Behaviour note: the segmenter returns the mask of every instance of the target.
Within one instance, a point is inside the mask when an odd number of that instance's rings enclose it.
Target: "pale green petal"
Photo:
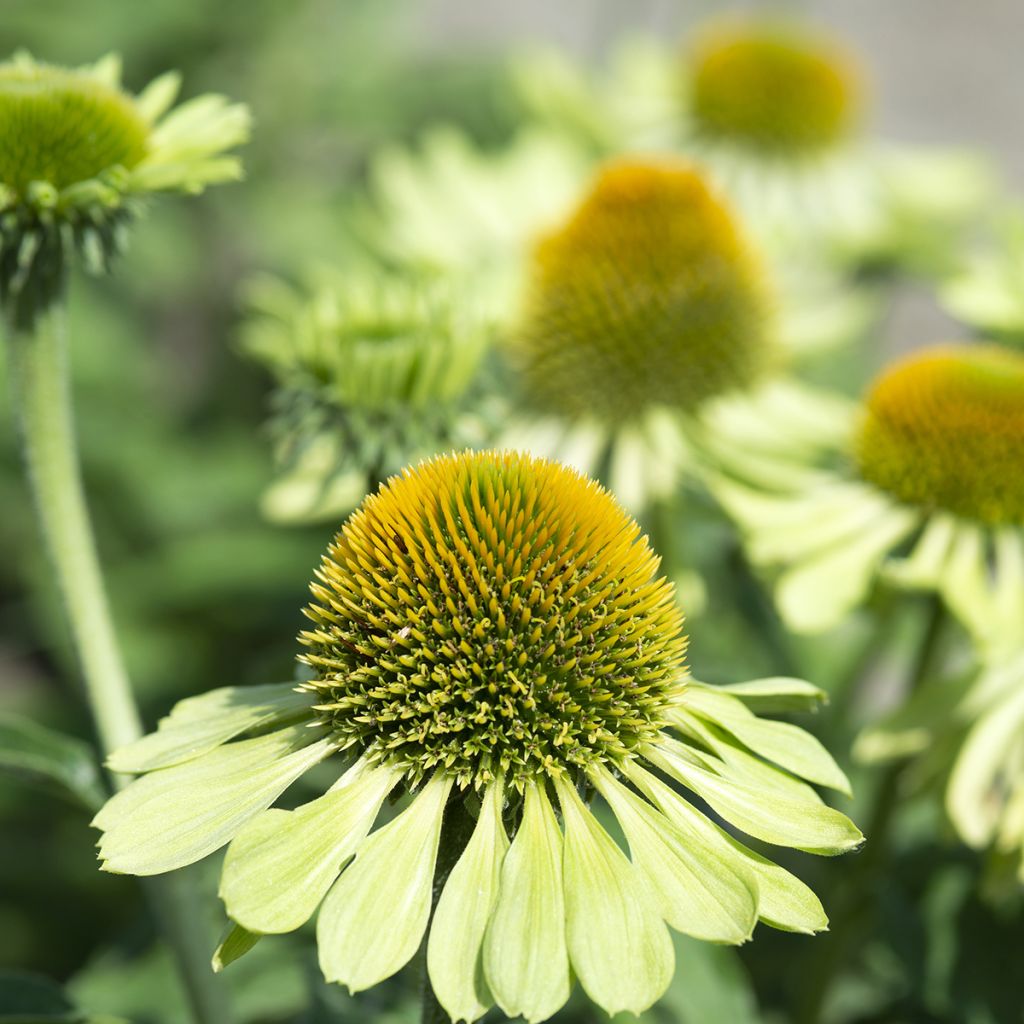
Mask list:
[[[445,803],[452,784],[452,779],[437,772],[404,812],[364,841],[352,865],[345,870],[324,901],[319,917],[317,932],[320,965],[326,980],[346,984],[351,992],[362,991],[393,975],[413,957],[427,927],[431,908],[432,884]]]
[[[975,724],[964,743],[953,769],[946,794],[946,808],[957,830],[967,843],[980,848],[992,840],[1002,807],[993,804],[991,790],[997,778],[1004,769],[1014,744],[1019,743],[1024,732],[1024,684],[1006,700],[998,704]]]
[[[992,620],[992,598],[989,583],[988,559],[986,547],[986,531],[976,525],[960,521],[957,525],[955,537],[941,578],[941,593],[950,609],[976,638],[984,638]]]
[[[469,842],[446,882],[433,916],[427,950],[427,962],[430,982],[437,998],[454,1022],[476,1020],[488,1010],[494,1001],[484,977],[482,953],[485,930],[497,900],[502,865],[509,843],[502,821],[504,785],[495,781],[487,790],[483,799],[479,818]]]
[[[721,844],[705,843],[700,835],[683,831],[661,813],[613,778],[606,770],[594,775],[594,783],[615,814],[628,841],[633,862],[652,888],[662,915],[674,929],[707,941],[738,944],[750,938],[758,917],[757,885],[750,872],[735,869],[736,858],[722,857]]]
[[[688,763],[666,744],[646,748],[645,756],[703,799],[719,814],[738,828],[765,842],[826,855],[835,855],[856,848],[863,840],[862,834],[846,816],[823,804],[799,799],[754,785],[740,778],[724,777],[696,764]]]
[[[780,613],[787,624],[797,632],[808,633],[823,631],[837,625],[866,596],[881,561],[905,537],[913,530],[918,520],[917,512],[895,506],[878,518],[859,536],[810,560],[800,563],[782,575],[776,587],[776,599]]]
[[[709,819],[700,811],[654,776],[633,763],[628,763],[626,774],[687,837],[687,842],[704,845],[718,861],[726,864],[739,875],[749,873],[756,887],[758,898],[758,918],[771,926],[784,930],[809,934],[826,929],[828,921],[820,902],[811,889],[789,872],[748,848]]]
[[[156,874],[193,863],[229,842],[251,818],[269,806],[293,781],[336,750],[331,741],[321,738],[322,731],[299,726],[220,747],[190,762],[144,775],[113,797],[92,822],[106,832],[98,844],[103,870],[140,875]]]
[[[828,696],[826,692],[810,683],[799,679],[784,677],[772,677],[719,686],[715,689],[737,697],[755,713],[767,713],[809,711],[817,710],[821,705],[828,703]],[[703,688],[705,684],[695,682],[691,685]]]
[[[219,944],[211,959],[211,967],[214,973],[218,973],[250,951],[260,939],[261,935],[251,933],[236,923],[231,923],[225,935]]]
[[[653,891],[582,801],[573,786],[564,776],[554,778],[565,826],[563,866],[566,914],[566,933],[572,967],[590,998],[610,1014],[625,1011],[640,1014],[662,995],[673,977],[674,951],[671,938],[655,902]]]
[[[345,861],[354,854],[369,831],[384,800],[402,773],[389,767],[367,768],[362,762],[353,767],[329,793],[292,811],[273,809],[262,812],[245,826],[228,846],[219,888],[229,916],[252,932],[277,933],[292,931],[309,919],[337,877]]]
[[[1024,535],[1018,526],[997,529],[994,539],[994,616],[988,644],[990,650],[1001,654],[1004,649],[1020,648],[1024,629]]]
[[[955,535],[956,521],[951,515],[933,511],[928,518],[923,531],[906,558],[889,560],[883,571],[886,579],[906,587],[933,589],[938,585]]]
[[[820,742],[808,732],[789,723],[760,719],[745,707],[741,701],[725,693],[717,693],[710,689],[693,687],[688,690],[684,698],[686,709],[720,725],[754,752],[795,774],[814,783],[836,789],[850,796],[850,785],[846,776]]]
[[[484,957],[486,979],[495,1000],[510,1019],[522,1015],[530,1024],[548,1019],[568,1000],[571,984],[566,938],[562,867],[562,835],[542,783],[526,783],[522,821],[502,865],[498,901],[485,936]]]
[[[141,93],[135,98],[135,104],[138,111],[149,124],[153,124],[171,107],[178,95],[181,85],[181,74],[175,71],[171,71],[163,74],[149,83]]]
[[[167,716],[159,722],[157,731],[114,752],[108,759],[108,766],[116,772],[139,773],[172,766],[196,757],[244,732],[308,715],[314,698],[308,693],[297,692],[294,682],[246,687],[225,687],[180,701]]]

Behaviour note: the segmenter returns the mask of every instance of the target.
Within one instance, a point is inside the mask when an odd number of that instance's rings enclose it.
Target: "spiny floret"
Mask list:
[[[315,627],[299,637],[309,650],[301,659],[317,673],[309,687],[319,693],[319,712],[342,743],[355,743],[380,760],[400,766],[416,779],[439,767],[465,785],[483,786],[500,771],[512,782],[569,771],[575,779],[597,763],[621,759],[656,735],[683,687],[685,640],[671,585],[657,577],[659,562],[636,525],[601,487],[565,466],[513,452],[466,453],[440,456],[394,477],[353,514],[333,541],[312,584],[314,600],[306,611]]]
[[[87,181],[116,166],[131,168],[145,156],[149,128],[128,96],[90,74],[36,63],[14,62],[0,65],[0,182],[17,195],[24,195],[32,182],[45,182],[59,190],[76,183]]]
[[[1024,355],[998,346],[947,345],[934,347],[908,357],[884,372],[869,390],[855,448],[861,476],[906,502],[948,512],[987,524],[1024,524]]]
[[[698,40],[687,66],[693,116],[701,133],[781,155],[810,153],[832,146],[850,134],[859,115],[862,100],[859,70],[852,56],[836,44],[790,26],[730,21],[707,30]]]
[[[767,339],[769,304],[761,270],[729,211],[698,170],[684,161],[619,161],[604,167],[576,213],[561,229],[542,240],[534,253],[525,314],[515,343],[530,396],[540,405],[573,416],[629,419],[658,404],[694,411],[710,397],[751,384],[770,362],[772,351]]]

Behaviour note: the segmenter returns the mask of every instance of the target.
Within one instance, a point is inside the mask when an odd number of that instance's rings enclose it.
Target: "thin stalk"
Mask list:
[[[883,871],[889,851],[891,830],[909,761],[899,760],[886,768],[877,786],[865,829],[866,844],[843,881],[844,898],[839,899],[830,933],[820,938],[818,962],[807,973],[807,981],[796,1017],[799,1024],[818,1024],[824,1004],[835,978],[849,960],[872,906],[871,897],[874,884]],[[929,600],[924,626],[912,666],[906,699],[916,692],[935,668],[948,615],[940,598],[933,596]]]
[[[42,534],[64,603],[83,676],[87,699],[103,751],[109,753],[141,736],[140,718],[114,631],[84,493],[78,459],[72,411],[64,309],[59,304],[37,319],[33,331],[8,330],[5,335],[13,405],[22,435],[27,470]],[[210,969],[206,954],[208,943],[201,930],[195,895],[185,879],[168,877],[147,879],[146,892],[174,953],[196,1020],[204,1024],[224,1024],[229,1019],[225,993]]]

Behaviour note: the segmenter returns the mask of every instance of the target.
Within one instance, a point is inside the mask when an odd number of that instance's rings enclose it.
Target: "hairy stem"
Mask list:
[[[13,404],[21,430],[28,474],[43,537],[63,600],[84,680],[87,697],[102,748],[107,754],[141,735],[140,719],[113,627],[83,489],[73,424],[64,309],[58,304],[38,318],[32,331],[9,328],[5,335]],[[148,879],[145,887],[162,929],[174,951],[196,1020],[204,1024],[224,1024],[228,1019],[226,995],[208,965],[208,939],[202,932],[195,894],[184,878],[169,877]]]

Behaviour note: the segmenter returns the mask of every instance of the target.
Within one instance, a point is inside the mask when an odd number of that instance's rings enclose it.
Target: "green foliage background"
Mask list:
[[[308,579],[328,536],[322,527],[282,529],[261,520],[256,502],[272,471],[264,423],[269,386],[260,372],[233,352],[238,282],[255,269],[287,269],[311,257],[340,255],[341,233],[332,230],[362,179],[368,154],[384,142],[410,140],[435,119],[458,123],[485,145],[509,138],[516,118],[497,59],[482,53],[424,54],[413,35],[409,5],[398,0],[223,0],[215,6],[201,0],[5,0],[0,18],[0,54],[26,47],[41,59],[79,64],[114,49],[124,54],[127,86],[137,88],[168,67],[183,70],[186,96],[213,89],[250,104],[255,116],[254,140],[244,153],[248,181],[192,200],[164,200],[135,232],[130,256],[110,281],[75,280],[72,299],[75,395],[88,490],[129,664],[148,725],[180,698],[218,686],[290,679]],[[942,840],[942,827],[926,804],[901,804],[890,861],[876,890],[857,889],[861,861],[801,863],[797,869],[821,894],[830,912],[852,904],[855,928],[844,944],[760,930],[754,943],[738,953],[680,939],[678,976],[666,998],[645,1018],[657,1024],[736,1024],[791,1020],[830,956],[842,959],[840,982],[826,1009],[833,1022],[962,1021],[987,1024],[1024,1021],[1019,971],[1024,943],[1019,893],[984,902],[977,858]],[[165,952],[152,935],[135,881],[98,872],[88,809],[19,778],[0,774],[0,966],[43,974],[66,985],[67,998],[52,992],[45,1020],[124,1019],[152,1024],[186,1021]],[[4,393],[0,398],[0,707],[84,739],[91,739],[68,638],[38,543]],[[308,934],[268,940],[230,971],[241,1020],[257,1022],[415,1019],[418,983],[412,972],[355,1000],[321,983]],[[780,668],[778,651],[744,645],[735,616],[710,614],[694,657],[708,679],[743,678]],[[810,679],[826,683],[842,676],[860,639],[855,631],[841,642],[790,650]],[[841,693],[819,730],[844,764],[856,722],[843,720]],[[0,1022],[29,1018],[12,1002],[26,982],[0,973]],[[596,1013],[578,994],[558,1020],[587,1021]],[[737,569],[733,597],[756,606],[760,599]],[[198,868],[213,916],[216,872]],[[917,626],[911,620],[893,647],[897,661]],[[876,779],[854,779],[866,803]]]

